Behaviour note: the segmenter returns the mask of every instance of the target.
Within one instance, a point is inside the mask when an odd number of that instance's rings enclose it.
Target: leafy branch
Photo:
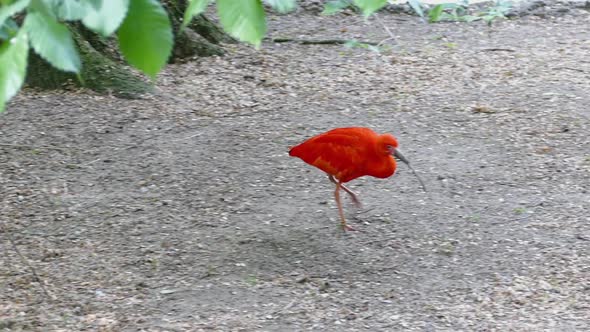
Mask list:
[[[505,18],[505,16],[512,7],[512,3],[509,1],[498,0],[493,6],[489,7],[485,11],[479,12],[474,15],[468,13],[468,2],[460,3],[448,3],[438,4],[428,11],[429,22],[432,23],[447,21],[470,22],[481,20],[485,21],[490,26],[494,20],[501,18]]]
[[[75,73],[83,84],[80,74],[82,66],[78,48],[70,30],[69,24],[79,22],[88,29],[104,37],[116,35],[119,49],[127,62],[154,80],[167,62],[173,48],[174,38],[170,20],[166,11],[158,0],[0,0],[0,113],[4,110],[5,105],[22,87],[26,75],[28,55],[31,48],[42,58],[59,70]],[[233,37],[259,48],[267,30],[264,3],[283,14],[296,8],[296,0],[187,0],[188,5],[184,13],[180,30],[185,29],[194,17],[201,14],[210,4],[215,4],[222,28]],[[466,15],[463,5],[445,4],[436,6],[428,12],[430,23],[445,20],[484,20],[489,23],[499,17],[503,17],[509,7],[508,3],[498,0],[498,4],[479,16]],[[327,15],[336,13],[346,8],[353,8],[368,17],[386,5],[391,0],[331,0],[326,3],[323,13]],[[348,46],[369,48],[378,51],[383,41],[376,46],[369,43],[349,41]],[[419,0],[408,0],[408,3],[419,16],[424,17],[423,7]],[[388,40],[393,39],[394,35],[377,16],[377,22],[382,25],[389,36]]]

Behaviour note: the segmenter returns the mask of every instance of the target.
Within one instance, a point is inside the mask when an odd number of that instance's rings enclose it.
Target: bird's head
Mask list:
[[[407,164],[408,163],[406,158],[400,153],[398,149],[398,145],[399,145],[397,140],[393,135],[389,134],[382,134],[384,135],[380,135],[379,139],[382,147],[384,147],[384,153],[393,155],[395,157]]]
[[[379,136],[380,143],[384,145],[384,146],[388,146],[392,147],[397,148],[398,146],[399,145],[397,140],[393,135],[389,134],[384,134]]]
[[[380,138],[382,143],[386,148],[387,153],[391,154],[392,155],[396,158],[404,163],[409,166],[409,162],[401,152],[398,148],[399,145],[397,140],[393,135],[389,134],[383,134]]]

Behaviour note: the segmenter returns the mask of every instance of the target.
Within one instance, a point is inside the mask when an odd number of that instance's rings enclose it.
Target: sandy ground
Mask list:
[[[0,288],[0,328],[9,331],[380,331],[585,331],[590,329],[590,139],[590,60],[589,12],[574,9],[567,13],[531,16],[486,26],[482,23],[428,25],[409,15],[380,15],[396,37],[391,49],[378,53],[336,45],[265,44],[260,51],[229,44],[229,55],[169,66],[156,83],[161,93],[141,100],[124,100],[83,91],[59,92],[23,91],[0,117]],[[365,205],[359,211],[346,204],[349,221],[360,231],[345,234],[339,229],[331,184],[321,172],[286,154],[289,147],[330,128],[355,125],[393,133],[430,190],[427,194],[403,165],[391,180],[364,178],[351,183]],[[352,16],[318,17],[302,13],[271,18],[271,35],[301,38],[359,38],[378,41],[388,37],[379,24]]]

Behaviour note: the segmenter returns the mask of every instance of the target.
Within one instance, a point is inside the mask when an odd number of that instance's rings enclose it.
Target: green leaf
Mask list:
[[[464,7],[460,5],[453,3],[442,3],[444,4],[439,4],[434,7],[428,11],[429,23],[434,23],[444,21],[455,21],[460,20],[461,13],[464,13]],[[448,13],[444,10],[451,10],[451,14]]]
[[[242,41],[251,43],[258,48],[266,32],[266,26],[265,13],[262,4],[260,0],[216,0],[217,8],[220,21],[224,29],[232,36]]]
[[[189,4],[187,8],[184,13],[183,22],[180,28],[180,31],[184,30],[194,17],[194,16],[198,15],[204,11],[207,7],[210,1],[211,0],[189,0]]]
[[[428,11],[429,23],[439,22],[440,21],[440,17],[443,11],[443,6],[444,5],[440,4],[438,5],[437,5],[430,10]]]
[[[19,27],[17,23],[11,18],[8,18],[0,28],[0,42],[11,39],[13,37],[18,33],[19,29]]]
[[[375,45],[369,45],[368,43],[367,48],[367,49],[375,53],[381,53],[381,48]]]
[[[29,47],[26,30],[21,28],[17,35],[9,41],[6,41],[0,45],[0,113],[4,110],[5,103],[16,94],[21,87],[25,78],[28,53]]]
[[[461,20],[467,22],[471,22],[479,20],[481,20],[481,17],[477,16],[470,15],[466,15],[461,17]]]
[[[408,3],[411,7],[420,17],[424,17],[424,13],[423,11],[421,2],[418,0],[408,0]]]
[[[31,44],[36,52],[39,55],[53,66],[61,70],[71,72],[80,72],[81,64],[77,49],[70,32],[67,27],[62,24],[57,22],[53,17],[34,11],[28,13],[23,24],[23,26],[28,33],[31,40]]]
[[[344,44],[345,47],[350,48],[356,48],[369,49],[371,45],[357,41],[358,40],[347,40]]]
[[[491,22],[497,17],[494,15],[485,15],[481,17],[484,21],[490,25],[491,25]]]
[[[79,20],[85,17],[89,12],[92,8],[88,1],[80,0],[44,0],[45,5],[61,20]]]
[[[84,17],[82,21],[84,25],[93,31],[102,35],[103,36],[108,36],[115,32],[120,25],[127,14],[129,6],[129,0],[103,0],[98,8],[93,8],[94,10],[89,11],[88,15]]]
[[[351,6],[351,2],[348,0],[335,0],[325,3],[324,8],[321,14],[324,15],[331,15],[341,11],[342,10],[350,6]]]
[[[272,8],[280,13],[287,13],[293,11],[297,6],[296,0],[265,0],[264,2],[271,6]]]
[[[30,1],[31,0],[18,0],[9,5],[7,5],[0,7],[0,26],[4,25],[5,20],[15,14],[23,10],[29,5]]]
[[[8,32],[3,25],[1,28],[0,26],[0,43],[9,39],[13,36],[12,35],[9,30]]]
[[[87,0],[88,3],[96,10],[100,9],[103,3],[103,0]]]
[[[499,0],[501,1],[497,1],[495,7],[497,10],[499,12],[503,14],[507,14],[511,9],[513,6],[514,5],[512,1],[503,1]]]
[[[129,63],[154,79],[157,74],[165,65],[171,53],[173,44],[173,34],[169,19],[166,12],[159,2],[155,0],[135,0],[131,1],[128,13],[117,33],[120,48],[123,54]]]
[[[465,7],[461,5],[454,4],[455,6],[452,10],[456,15],[461,16],[467,15],[467,7]]]
[[[350,48],[355,48],[360,46],[362,44],[356,40],[347,40],[344,44],[345,47]]]
[[[354,0],[354,4],[361,9],[365,17],[369,16],[370,15],[374,12],[380,9],[387,4],[387,0]]]
[[[438,21],[457,21],[458,19],[459,18],[455,15],[444,12],[440,15],[440,20]]]
[[[442,6],[444,10],[449,9],[454,10],[460,8],[458,9],[462,9],[465,8],[461,5],[454,3],[444,3],[440,5]]]

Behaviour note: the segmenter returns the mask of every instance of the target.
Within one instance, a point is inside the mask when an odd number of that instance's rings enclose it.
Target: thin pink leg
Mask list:
[[[340,182],[336,182],[335,197],[335,199],[337,204],[340,220],[341,218],[341,223],[343,230],[353,231],[356,230],[348,225],[347,224],[344,215],[344,214],[340,198],[340,194],[339,192],[342,185]]]
[[[361,208],[363,206],[362,205],[356,194],[342,183],[340,183],[340,187],[349,194],[354,204],[357,208]],[[333,175],[329,175],[329,180],[335,184],[338,184],[339,182],[335,179]]]

